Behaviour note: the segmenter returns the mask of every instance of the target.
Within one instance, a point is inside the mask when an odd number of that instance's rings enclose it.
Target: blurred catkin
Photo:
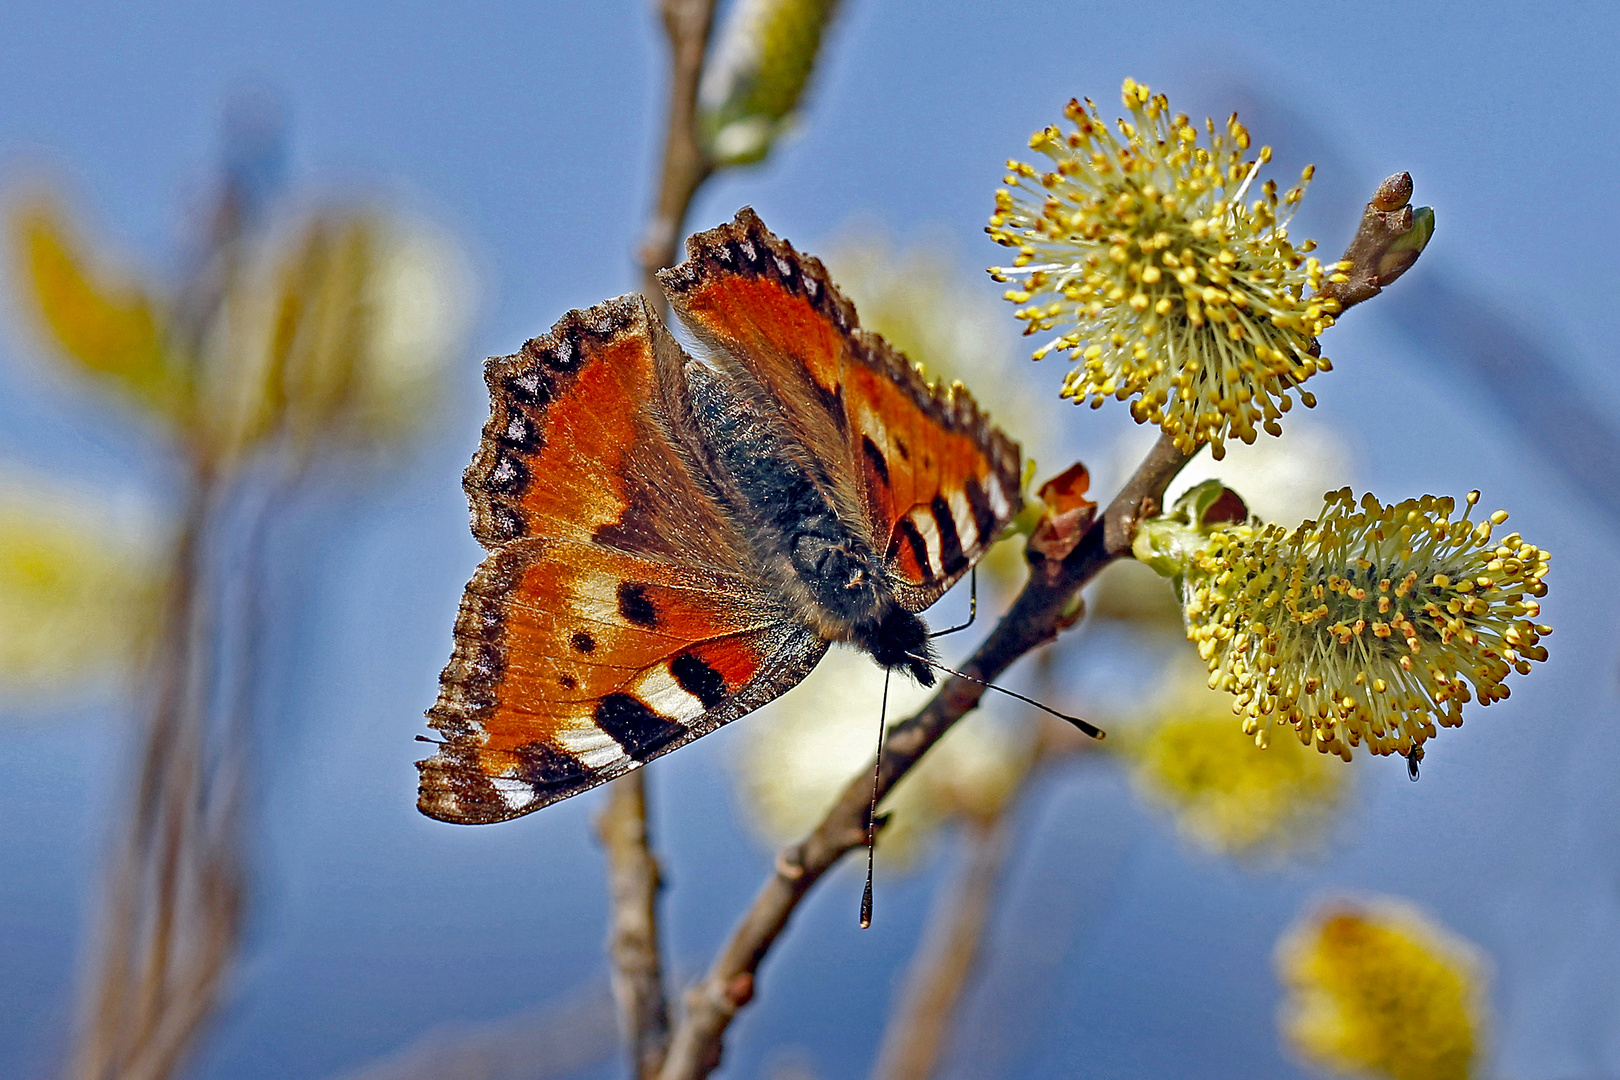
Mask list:
[[[1381,898],[1363,902],[1340,902],[1322,906],[1301,919],[1278,944],[1276,964],[1287,993],[1279,1019],[1286,1042],[1306,1061],[1337,1073],[1386,1077],[1390,1080],[1466,1080],[1476,1074],[1485,1034],[1485,964],[1477,949],[1443,929],[1424,914],[1400,900]]]

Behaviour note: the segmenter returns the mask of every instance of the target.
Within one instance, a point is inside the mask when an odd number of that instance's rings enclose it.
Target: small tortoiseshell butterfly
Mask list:
[[[659,275],[671,306],[707,349],[705,358],[689,357],[639,294],[570,313],[515,355],[487,361],[492,414],[464,480],[476,539],[490,552],[466,588],[455,626],[455,646],[428,722],[444,736],[436,755],[421,762],[420,810],[447,823],[484,823],[510,819],[611,780],[776,698],[808,675],[831,642],[850,642],[929,685],[927,629],[919,616],[980,557],[1021,507],[1019,448],[985,419],[964,389],[929,385],[905,358],[859,323],[817,259],[799,254],[745,208],[732,222],[688,239],[688,261]]]

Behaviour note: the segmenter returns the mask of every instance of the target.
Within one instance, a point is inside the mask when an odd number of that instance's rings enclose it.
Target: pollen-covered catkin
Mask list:
[[[1280,434],[1279,420],[1297,398],[1309,407],[1315,399],[1298,385],[1330,365],[1315,342],[1340,310],[1337,301],[1311,296],[1338,270],[1308,256],[1314,243],[1291,244],[1286,226],[1313,172],[1307,167],[1298,185],[1280,196],[1273,180],[1255,184],[1260,168],[1271,159],[1268,146],[1249,159],[1250,136],[1234,114],[1222,128],[1206,120],[1204,139],[1184,114],[1170,115],[1167,98],[1127,78],[1122,97],[1131,119],[1117,121],[1118,135],[1104,124],[1094,103],[1071,101],[1065,112],[1073,131],[1049,127],[1031,136],[1030,147],[1051,160],[1047,170],[1012,160],[987,230],[994,241],[1017,252],[1010,266],[991,267],[992,276],[1015,285],[1005,293],[1029,334],[1060,331],[1033,352],[1036,359],[1065,350],[1077,364],[1064,384],[1063,396],[1098,407],[1107,397],[1129,400],[1136,420],[1158,424],[1185,453],[1207,442],[1218,460],[1228,437],[1252,443],[1260,430]]]
[[[1329,495],[1322,516],[1291,531],[1274,526],[1239,525],[1217,529],[1187,563],[1182,597],[1189,635],[1210,671],[1210,686],[1232,692],[1246,732],[1263,745],[1275,725],[1292,725],[1302,742],[1350,760],[1352,748],[1365,743],[1372,753],[1422,756],[1422,745],[1441,726],[1461,725],[1463,704],[1475,697],[1484,705],[1509,696],[1505,678],[1548,656],[1539,641],[1551,628],[1536,623],[1550,556],[1515,533],[1493,540],[1493,530],[1508,518],[1501,510],[1483,522],[1469,520],[1479,492],[1470,493],[1459,518],[1452,499],[1429,496],[1385,506],[1369,494],[1357,502],[1348,488]]]

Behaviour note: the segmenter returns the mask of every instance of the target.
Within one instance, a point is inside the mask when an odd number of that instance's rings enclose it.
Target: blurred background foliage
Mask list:
[[[1293,1051],[1308,1063],[1335,1073],[1388,1076],[1398,1080],[1463,1080],[1478,1073],[1486,1035],[1486,962],[1477,948],[1437,925],[1431,916],[1398,899],[1381,897],[1323,903],[1305,914],[1277,945],[1276,964],[1288,991],[1279,1020]]]
[[[266,531],[312,475],[335,478],[432,430],[445,366],[459,346],[469,300],[463,259],[448,237],[366,198],[294,200],[265,182],[282,151],[262,99],[227,110],[225,166],[192,268],[174,281],[125,267],[71,215],[59,184],[15,196],[10,213],[14,280],[43,354],[69,394],[96,386],[153,427],[170,452],[163,468],[181,493],[175,518],[143,532],[104,511],[116,494],[55,490],[44,477],[0,487],[0,687],[9,694],[78,693],[99,674],[115,674],[144,714],[129,761],[128,809],[109,856],[67,1069],[79,1080],[161,1080],[182,1071],[226,990],[245,924],[253,830],[249,818],[269,615]]]

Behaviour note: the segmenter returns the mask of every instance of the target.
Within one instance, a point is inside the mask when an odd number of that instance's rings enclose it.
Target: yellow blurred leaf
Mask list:
[[[364,288],[372,270],[375,226],[367,218],[332,215],[312,220],[282,272],[283,280],[271,348],[272,392],[296,438],[313,438],[340,422],[354,401],[371,326]]]
[[[87,371],[110,382],[142,404],[159,412],[172,413],[181,397],[183,374],[168,361],[160,309],[136,281],[101,267],[76,244],[61,208],[44,198],[23,203],[14,211],[12,222],[16,254],[28,294],[26,298],[65,355]]]

